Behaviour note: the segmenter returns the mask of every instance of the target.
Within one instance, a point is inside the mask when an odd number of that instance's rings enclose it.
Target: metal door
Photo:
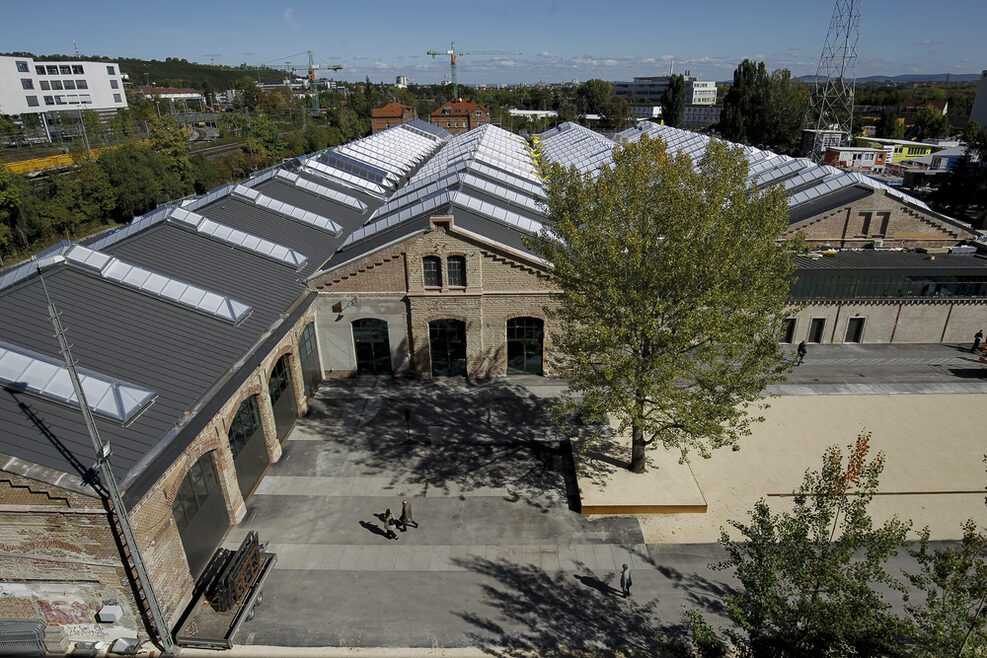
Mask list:
[[[352,322],[352,328],[356,357],[358,375],[389,375],[392,371],[390,345],[387,324],[383,320],[371,318],[367,318]]]
[[[466,366],[466,342],[465,323],[461,321],[448,319],[440,319],[429,323],[430,346],[433,376],[465,376],[467,371]]]
[[[808,342],[813,343],[821,343],[823,339],[823,334],[826,322],[825,318],[812,318],[809,331]]]
[[[537,318],[524,317],[507,320],[507,374],[530,374],[541,375],[543,371],[543,321]]]
[[[275,420],[278,442],[284,441],[297,420],[297,405],[291,373],[290,354],[286,354],[279,359],[272,371],[269,381],[269,392]]]
[[[860,317],[853,317],[848,320],[848,323],[844,342],[849,343],[860,343],[862,338],[863,328],[864,330],[865,319]]]
[[[234,464],[241,493],[245,501],[249,497],[269,466],[270,460],[260,419],[257,397],[253,395],[241,404],[227,434],[234,460]]]
[[[213,451],[202,456],[189,470],[182,482],[172,508],[178,529],[193,578],[197,578],[207,565],[217,547],[219,546],[230,524],[225,498],[220,487],[213,460]]]
[[[318,353],[314,323],[310,323],[304,328],[299,341],[299,355],[302,367],[304,389],[306,398],[312,397],[319,387],[323,379],[323,374]]]

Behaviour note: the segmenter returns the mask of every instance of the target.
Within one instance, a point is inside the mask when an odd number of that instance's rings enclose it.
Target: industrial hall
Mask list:
[[[56,581],[80,600],[117,600],[132,628],[147,638],[142,599],[129,584],[132,572],[103,499],[91,484],[96,455],[52,327],[48,298],[68,336],[89,408],[104,442],[152,586],[170,632],[194,599],[197,583],[229,529],[244,518],[253,493],[324,378],[355,376],[464,376],[474,379],[521,374],[551,376],[551,268],[525,245],[547,223],[544,174],[553,163],[590,173],[612,165],[614,148],[648,135],[699,161],[710,137],[647,122],[609,138],[574,123],[563,124],[530,141],[488,123],[457,135],[417,119],[335,148],[293,160],[196,198],[160,207],[122,227],[76,243],[63,243],[0,273],[0,576],[9,582]],[[791,236],[801,234],[820,253],[801,257],[784,339],[793,342],[966,342],[987,307],[987,261],[971,228],[884,184],[856,173],[745,147],[751,175],[761,186],[782,185],[788,196]]]

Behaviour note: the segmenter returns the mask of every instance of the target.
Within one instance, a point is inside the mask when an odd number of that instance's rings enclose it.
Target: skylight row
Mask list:
[[[347,173],[378,185],[390,187],[393,181],[391,173],[378,167],[371,165],[349,155],[336,151],[326,151],[318,156],[315,160],[330,167]]]
[[[361,200],[330,187],[319,184],[294,173],[279,168],[277,176],[279,180],[285,181],[301,189],[321,197],[351,208],[361,213],[367,211],[367,205]]]
[[[336,236],[342,232],[342,226],[330,219],[263,194],[259,191],[242,185],[237,185],[233,191],[233,195],[251,202],[258,206],[263,207],[282,216],[319,228]]]
[[[437,208],[449,204],[449,193],[443,192],[419,202],[400,211],[380,218],[351,233],[342,244],[342,248],[346,247],[406,221],[432,212]]]
[[[538,233],[544,225],[540,222],[500,207],[462,192],[452,192],[450,196],[451,201],[455,204],[466,208],[478,214],[502,223],[507,224],[526,232],[533,234]]]
[[[296,270],[302,268],[307,261],[307,257],[295,250],[290,248],[220,223],[205,217],[181,208],[173,208],[169,214],[168,220],[189,229],[240,249],[260,255],[290,266]]]
[[[108,254],[77,245],[68,250],[64,256],[66,262],[105,279],[167,301],[237,324],[247,317],[252,310],[250,306],[231,298],[123,261]]]
[[[490,195],[507,202],[522,207],[531,212],[541,215],[545,214],[544,207],[534,199],[530,197],[470,174],[468,174],[462,177],[462,183],[482,191]]]
[[[72,406],[80,406],[67,367],[62,362],[23,348],[0,342],[0,381],[13,388],[22,390]],[[83,368],[76,368],[87,406],[94,412],[127,425],[153,402],[157,395],[155,391],[138,386]]]
[[[380,185],[335,168],[314,159],[304,161],[303,168],[305,172],[340,184],[383,199],[387,194],[387,189]]]

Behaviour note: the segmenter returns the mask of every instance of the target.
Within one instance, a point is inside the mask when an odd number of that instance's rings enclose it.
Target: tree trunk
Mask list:
[[[634,425],[632,427],[632,446],[631,461],[629,467],[630,471],[636,473],[644,473],[646,469],[645,448],[643,431],[641,427]]]

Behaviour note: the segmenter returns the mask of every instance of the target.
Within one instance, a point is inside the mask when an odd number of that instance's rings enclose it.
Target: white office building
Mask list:
[[[91,110],[103,113],[113,113],[128,106],[123,87],[124,78],[117,63],[89,61],[37,61],[29,57],[0,56],[0,114],[7,115],[36,114],[82,110]]]
[[[668,87],[671,76],[650,76],[646,77],[636,77],[631,81],[612,81],[613,95],[628,99],[633,98],[640,101],[646,98],[654,104],[658,104]],[[714,81],[703,81],[699,80],[686,71],[683,77],[685,84],[685,101],[687,105],[714,105],[717,97],[716,85]]]

